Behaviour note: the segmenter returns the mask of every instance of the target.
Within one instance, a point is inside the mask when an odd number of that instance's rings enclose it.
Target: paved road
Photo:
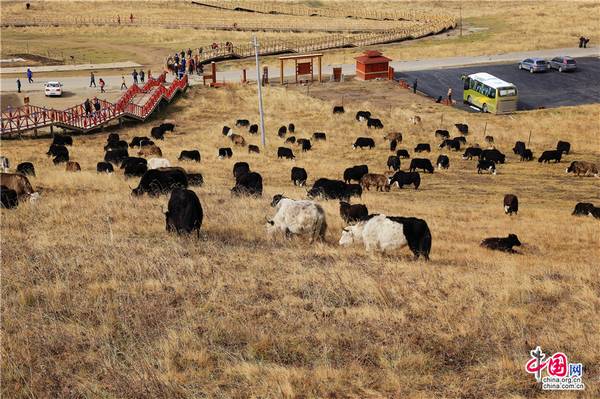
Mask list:
[[[99,70],[108,69],[131,68],[135,68],[143,65],[130,61],[126,61],[124,62],[107,63],[97,64],[86,64],[66,65],[34,66],[30,67],[33,73],[53,72],[74,71]],[[26,74],[27,67],[0,67],[0,73],[5,73],[9,74],[18,73]]]
[[[452,87],[457,106],[469,110],[472,108],[462,105],[462,95],[463,91],[461,75],[482,72],[487,72],[504,80],[515,84],[519,91],[518,110],[536,109],[541,107],[550,108],[564,106],[571,106],[592,103],[600,103],[600,58],[584,57],[586,58],[577,58],[578,70],[573,72],[565,73],[559,73],[555,71],[533,74],[518,69],[515,62],[482,66],[474,66],[445,69],[439,69],[420,71],[410,71],[397,73],[395,78],[406,79],[411,85],[414,80],[418,78],[418,90],[432,97],[446,96],[448,87]]]

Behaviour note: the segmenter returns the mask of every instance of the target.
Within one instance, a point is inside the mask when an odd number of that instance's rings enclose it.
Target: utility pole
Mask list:
[[[253,44],[255,51],[256,71],[257,77],[258,95],[259,111],[260,115],[261,137],[261,141],[263,148],[266,146],[266,142],[264,121],[264,117],[262,97],[262,84],[260,75],[259,62],[258,51],[259,45],[256,36],[255,34],[253,37]]]

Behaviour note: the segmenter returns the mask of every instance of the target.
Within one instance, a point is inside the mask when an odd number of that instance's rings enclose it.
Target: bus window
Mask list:
[[[514,96],[517,94],[515,88],[500,88],[499,91],[499,95],[500,97],[509,96]]]
[[[465,90],[469,89],[470,85],[470,83],[471,79],[467,77],[467,78],[464,79],[464,84],[463,89]]]

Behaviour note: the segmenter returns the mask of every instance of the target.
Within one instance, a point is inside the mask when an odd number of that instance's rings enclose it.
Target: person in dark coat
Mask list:
[[[90,115],[92,112],[92,106],[90,101],[89,98],[85,100],[84,104],[84,108],[86,115],[86,116],[90,116]]]
[[[416,78],[413,83],[412,89],[413,87],[413,93],[416,94],[417,89],[417,85],[418,83]]]
[[[136,69],[134,69],[132,75],[134,84],[138,84],[138,73]]]
[[[21,93],[21,82],[19,78],[18,79],[17,77],[16,82],[18,93]]]
[[[145,73],[142,68],[142,70],[139,73],[140,82],[143,83],[145,82]]]

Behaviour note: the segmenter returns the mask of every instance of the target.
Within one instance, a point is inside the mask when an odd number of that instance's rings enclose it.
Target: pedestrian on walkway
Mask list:
[[[193,73],[195,69],[195,63],[193,58],[190,58],[189,63],[188,72],[190,75],[193,74]]]
[[[130,15],[130,23],[133,23],[134,17],[132,13]]]
[[[102,93],[106,92],[105,91],[104,86],[105,88],[105,81],[101,78],[99,79],[100,91]]]
[[[452,88],[450,87],[449,86],[447,94],[448,102],[451,106],[452,102]]]
[[[27,68],[27,72],[26,72],[28,80],[28,83],[33,83],[32,74],[32,72],[30,68]]]
[[[95,112],[99,112],[101,109],[101,105],[97,97],[94,97],[93,103],[95,111]]]
[[[122,76],[122,79],[121,90],[126,89],[127,89],[127,87],[124,76]]]
[[[138,84],[138,73],[136,69],[134,69],[132,75],[134,84]]]
[[[94,72],[90,72],[90,83],[89,87],[92,87],[93,84],[93,87],[96,87],[95,77]]]
[[[117,22],[120,26],[121,20],[120,19],[120,15],[118,15],[117,18]]]
[[[145,80],[145,73],[142,68],[142,71],[141,69],[139,73],[140,81],[143,84]]]
[[[21,82],[19,78],[17,77],[16,81],[17,89],[18,93],[21,93]]]
[[[150,81],[152,78],[151,71],[152,70],[148,69],[147,74],[148,81]]]
[[[188,58],[191,58],[192,54],[192,52],[191,48],[188,48],[187,53]]]
[[[587,45],[590,40],[590,38],[584,38],[583,43],[583,48],[587,48]]]
[[[87,98],[84,103],[84,108],[86,116],[89,117],[92,111],[92,106],[90,102],[89,98]]]
[[[416,94],[417,90],[417,88],[418,82],[416,78],[413,83],[413,93]]]
[[[583,43],[585,39],[583,36],[580,36],[579,41],[579,48],[582,48],[583,47]]]

